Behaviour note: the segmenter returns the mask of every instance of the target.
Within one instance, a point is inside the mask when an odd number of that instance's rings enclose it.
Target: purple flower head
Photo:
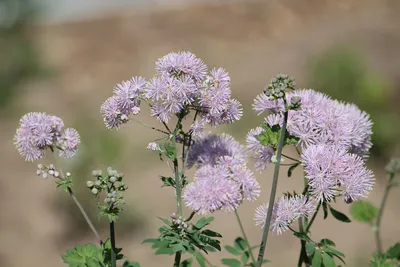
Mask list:
[[[69,158],[75,155],[78,148],[80,144],[80,137],[77,131],[73,128],[67,128],[61,136],[58,141],[58,147],[59,145],[62,149],[59,150],[59,154],[60,156],[65,158]]]
[[[226,110],[229,103],[231,94],[230,85],[230,79],[228,74],[223,68],[212,70],[211,74],[204,83],[204,87],[201,91],[199,101],[200,105],[207,108],[210,115],[215,116]]]
[[[365,164],[363,160],[360,156],[353,154],[347,154],[340,162],[343,168],[341,174],[338,179],[341,188],[341,192],[340,194],[346,202],[351,202],[362,199],[367,196],[372,189],[374,184],[374,176],[372,171],[365,168]]]
[[[123,114],[129,115],[132,111],[134,107],[138,107],[140,105],[139,94],[144,91],[145,86],[147,82],[141,77],[134,77],[128,81],[124,81],[116,86],[114,90],[114,93],[118,108]]]
[[[124,113],[123,114],[119,108],[118,101],[116,97],[117,96],[113,96],[109,98],[102,104],[101,109],[101,111],[106,127],[110,129],[113,128],[119,129],[120,125],[129,121],[128,114]]]
[[[244,198],[251,201],[255,200],[259,197],[260,193],[260,186],[258,182],[256,180],[253,173],[244,165],[234,165],[229,169],[231,170],[231,174],[232,180],[233,180],[239,184]]]
[[[258,95],[255,100],[253,106],[253,108],[257,113],[259,115],[264,112],[267,111],[271,113],[278,113],[283,111],[284,109],[283,99],[274,100],[270,100],[268,96],[267,97],[264,93],[259,95]]]
[[[53,152],[60,144],[60,140],[64,140],[63,131],[64,123],[59,117],[48,115],[45,113],[33,112],[25,115],[21,118],[19,127],[14,138],[15,144],[20,154],[28,161],[33,161],[39,159],[45,155],[45,150],[50,147]],[[76,151],[79,144],[79,135],[76,143],[68,138],[73,135],[69,134],[67,139],[68,149]],[[71,131],[67,129],[64,133],[68,133]]]
[[[348,137],[350,141],[351,147],[351,151],[363,157],[367,155],[369,150],[372,146],[371,140],[372,130],[372,122],[369,115],[365,112],[361,111],[358,107],[353,104],[338,103],[337,108],[342,110],[345,115],[345,119],[348,130]]]
[[[157,118],[159,121],[167,123],[171,117],[172,115],[167,109],[164,105],[158,102],[155,102],[151,107],[151,115]]]
[[[373,186],[373,173],[365,168],[365,164],[362,158],[356,155],[348,153],[345,147],[336,145],[324,145],[320,144],[311,146],[304,150],[301,157],[303,163],[310,188],[311,194],[319,201],[325,200],[329,201],[335,197],[341,195],[346,199],[356,200],[366,196]]]
[[[287,197],[285,196],[280,198],[274,205],[272,213],[271,224],[269,230],[278,234],[280,234],[288,229],[292,222],[302,217],[306,217],[310,215],[315,209],[315,203],[311,201],[303,195],[297,195],[299,196]],[[262,205],[255,210],[255,218],[256,224],[264,228],[268,210],[268,202],[267,204]]]
[[[205,165],[210,165],[215,166],[223,157],[228,156],[234,158],[235,162],[245,163],[247,155],[246,154],[245,147],[243,146],[235,140],[231,136],[226,134],[218,135],[207,133],[203,133],[198,137],[194,139],[194,143],[189,153],[188,158],[187,164],[189,168],[196,164],[199,168]]]
[[[152,142],[148,144],[147,149],[151,150],[156,151],[160,150],[160,148],[158,144],[154,142]]]
[[[202,81],[205,77],[207,72],[207,67],[202,60],[198,58],[193,54],[189,52],[177,52],[179,53],[172,52],[159,59],[156,63],[156,70],[159,74],[177,78],[181,77],[182,75],[186,75],[198,82]]]
[[[247,148],[251,154],[251,157],[255,167],[257,171],[262,171],[266,170],[267,166],[271,163],[271,159],[275,152],[273,148],[271,147],[262,145],[259,140],[255,137],[263,132],[263,129],[260,127],[256,127],[258,128],[253,129],[248,133],[246,138]]]
[[[229,174],[228,169],[223,166],[218,166],[214,167],[207,165],[198,170],[195,175],[195,180],[186,187],[183,197],[188,207],[202,215],[205,215],[221,209],[228,211],[231,211],[235,209],[240,205],[242,198],[239,185],[233,181],[229,179]]]
[[[196,120],[196,122],[195,120],[191,126],[190,131],[193,137],[194,136],[198,136],[203,132],[204,128],[204,121],[202,120]]]

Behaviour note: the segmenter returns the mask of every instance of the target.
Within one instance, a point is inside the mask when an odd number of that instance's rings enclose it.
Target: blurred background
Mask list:
[[[377,175],[377,183],[369,199],[376,205],[380,202],[385,181],[384,166],[390,157],[400,155],[399,135],[400,131],[400,2],[396,0],[292,0],[246,1],[96,0],[0,0],[0,138],[2,150],[0,157],[2,176],[0,180],[0,266],[64,266],[59,254],[79,243],[96,242],[68,195],[55,187],[54,181],[41,179],[35,175],[36,164],[24,162],[14,147],[12,139],[21,116],[30,111],[43,111],[62,117],[66,125],[77,128],[82,138],[82,145],[75,159],[62,162],[64,169],[73,173],[75,191],[104,237],[107,237],[107,222],[96,218],[96,202],[85,187],[85,181],[90,179],[91,170],[111,166],[125,173],[129,189],[126,196],[128,203],[117,226],[117,244],[130,259],[139,261],[144,267],[172,266],[172,258],[154,255],[149,245],[140,245],[143,239],[156,236],[160,222],[156,217],[168,217],[175,208],[173,193],[170,189],[161,189],[158,175],[169,173],[169,168],[159,161],[157,155],[146,149],[147,144],[159,136],[138,124],[130,123],[117,132],[105,129],[99,110],[102,102],[110,95],[116,82],[138,75],[149,78],[154,74],[155,60],[172,51],[188,50],[200,57],[210,67],[224,67],[231,75],[233,95],[244,104],[244,116],[241,121],[217,131],[225,131],[243,142],[247,131],[262,122],[251,109],[253,99],[276,73],[283,72],[295,77],[299,88],[312,88],[329,94],[338,99],[353,102],[370,114],[374,123],[373,149],[369,165]],[[329,218],[324,223],[319,216],[312,235],[318,240],[325,237],[335,240],[339,250],[345,252],[348,267],[364,267],[374,249],[373,235],[369,226],[358,223],[345,224]],[[300,243],[288,232],[280,236],[271,235],[266,257],[272,261],[266,267],[296,266]],[[255,226],[252,218],[254,208],[268,200],[273,168],[257,176],[263,190],[261,198],[253,203],[246,203],[239,209],[252,244],[259,244],[261,230]],[[396,189],[391,193],[383,221],[383,242],[386,249],[400,239],[400,212],[398,204],[400,197]],[[231,243],[240,232],[233,214],[217,212],[213,229],[222,233],[226,244]],[[278,193],[301,188],[300,169],[293,178],[287,178],[283,171]],[[210,259],[215,265],[226,253],[211,254]],[[157,124],[144,112],[139,117],[142,122]],[[339,202],[336,207],[348,214],[349,206]]]

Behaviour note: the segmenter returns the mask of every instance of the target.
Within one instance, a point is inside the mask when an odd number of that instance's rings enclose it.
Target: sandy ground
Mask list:
[[[247,130],[258,124],[261,119],[253,114],[250,107],[253,98],[261,91],[268,80],[278,72],[285,72],[297,78],[299,87],[306,87],[306,68],[309,58],[339,44],[353,44],[367,55],[368,61],[377,72],[390,78],[398,76],[400,33],[400,5],[398,1],[315,1],[253,1],[223,5],[200,5],[173,10],[144,13],[128,11],[92,20],[31,29],[32,33],[45,57],[46,63],[56,70],[57,75],[47,81],[34,81],[24,86],[25,90],[15,104],[21,110],[3,117],[0,134],[3,152],[0,158],[0,167],[3,171],[3,177],[0,181],[0,206],[4,212],[0,219],[0,266],[63,266],[59,255],[74,244],[94,241],[90,232],[77,238],[60,239],[68,226],[68,215],[62,207],[54,208],[54,203],[62,199],[61,192],[55,190],[53,182],[35,177],[35,165],[23,162],[11,143],[18,117],[26,111],[45,111],[62,116],[71,125],[84,115],[101,125],[99,108],[103,100],[110,95],[115,83],[135,75],[151,78],[156,59],[171,51],[189,50],[204,60],[211,67],[224,67],[231,73],[233,94],[245,105],[244,121],[223,129],[243,142]],[[144,147],[156,135],[137,125],[130,125],[118,132],[124,139],[125,150],[119,164],[129,180],[128,202],[138,210],[146,223],[144,227],[126,234],[119,232],[118,242],[129,258],[140,261],[144,267],[170,266],[172,259],[167,257],[155,257],[149,246],[140,244],[143,239],[154,236],[160,223],[156,216],[167,217],[175,208],[171,190],[159,188],[158,175],[168,173],[169,169]],[[338,248],[346,253],[349,266],[360,267],[367,266],[367,258],[374,249],[372,233],[369,226],[353,223],[348,225],[336,221],[331,218],[324,222],[319,217],[312,235],[317,239],[327,237],[336,241]],[[266,257],[273,261],[268,266],[293,266],[297,261],[299,242],[288,232],[281,236],[271,235]],[[254,208],[268,199],[272,169],[257,176],[263,190],[261,198],[253,203],[245,203],[239,210],[252,244],[258,244],[262,230],[254,226],[252,218]],[[382,228],[385,248],[400,239],[398,194],[393,193],[390,197]],[[223,234],[226,243],[230,243],[240,232],[233,214],[218,212],[213,228]],[[299,173],[291,178],[286,178],[283,171],[279,186],[279,192],[302,188]],[[382,195],[383,185],[380,179],[369,199],[377,205]],[[216,264],[223,253],[210,255],[210,260]],[[378,166],[370,165],[381,179],[383,174]],[[348,206],[339,203],[336,207],[348,213]],[[144,122],[156,122],[142,116]]]

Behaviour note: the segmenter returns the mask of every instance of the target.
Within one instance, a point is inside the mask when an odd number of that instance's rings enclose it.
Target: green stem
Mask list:
[[[111,261],[112,267],[116,267],[116,253],[115,236],[115,227],[114,222],[110,222],[110,231],[111,249]]]
[[[311,219],[305,230],[305,233],[308,234],[312,225],[313,224],[316,217],[318,213],[321,206],[321,202],[319,202],[317,206],[316,210]]]
[[[379,211],[375,225],[374,224],[375,239],[377,250],[380,253],[382,253],[382,245],[380,233],[380,227],[384,209],[386,204],[389,193],[392,186],[392,181],[394,177],[394,176],[392,173],[389,177],[388,182],[385,188],[384,195],[380,206]]]
[[[272,214],[274,204],[278,181],[279,172],[282,153],[282,151],[284,144],[288,115],[286,100],[284,100],[285,107],[284,118],[280,138],[279,144],[277,150],[276,162],[274,170],[273,182],[272,184],[270,197],[266,220],[263,231],[262,240],[260,246],[258,258],[258,267],[261,267],[264,257],[268,236],[269,231],[271,222]]]
[[[298,267],[301,267],[304,262],[307,266],[309,266],[307,262],[306,244],[306,241],[301,239],[301,249],[298,262]],[[299,231],[300,233],[304,233],[304,229],[303,220],[302,218],[299,218]]]
[[[103,243],[101,239],[99,234],[88,216],[84,209],[76,197],[72,189],[70,188],[68,188],[68,192],[80,211],[82,215],[86,221],[88,225],[96,237],[100,245],[104,244]]]
[[[286,158],[294,161],[298,163],[301,163],[301,161],[299,161],[299,160],[292,157],[288,156],[284,154],[281,155]]]
[[[251,246],[248,239],[243,226],[239,215],[236,209],[235,208],[235,212],[236,218],[240,227],[242,234],[249,248],[249,253],[251,257],[252,261],[252,263],[255,263],[256,261],[252,251]]]
[[[179,166],[177,157],[177,153],[175,151],[175,158],[173,161],[174,167],[173,169],[175,177],[176,200],[177,209],[178,213],[178,218],[182,218],[182,183],[181,178],[179,172]],[[173,267],[179,267],[181,259],[181,254],[182,254],[179,250],[175,255],[174,263]],[[172,132],[173,136],[172,138],[176,139],[176,135],[178,131],[182,128],[182,123],[181,125],[182,118],[179,118],[176,126],[173,133]],[[182,151],[184,154],[185,148],[184,150],[185,143],[183,143],[183,151]],[[164,123],[165,126],[168,131],[170,131],[167,125]],[[184,169],[182,166],[182,178]]]
[[[131,118],[129,119],[140,124],[150,129],[163,133],[168,135],[169,133],[167,132],[152,126],[148,125],[137,120],[135,119]]]
[[[104,244],[103,243],[98,232],[94,226],[92,222],[74,193],[71,187],[68,187],[68,192],[71,197],[80,211],[86,222],[94,234],[100,245]],[[63,171],[61,167],[58,167],[59,173],[60,171],[60,177],[57,179],[65,180],[65,176]],[[58,166],[59,165],[60,165],[56,156],[53,149],[51,149],[53,153],[54,158]]]

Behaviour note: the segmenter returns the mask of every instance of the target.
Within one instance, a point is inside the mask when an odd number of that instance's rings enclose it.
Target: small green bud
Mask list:
[[[385,168],[386,171],[391,174],[399,174],[400,172],[400,158],[396,159],[391,159],[391,160],[387,166]]]
[[[98,189],[96,188],[92,188],[91,192],[95,195],[99,194],[98,193]]]
[[[86,185],[88,188],[92,188],[94,185],[93,181],[88,181],[87,180]]]

